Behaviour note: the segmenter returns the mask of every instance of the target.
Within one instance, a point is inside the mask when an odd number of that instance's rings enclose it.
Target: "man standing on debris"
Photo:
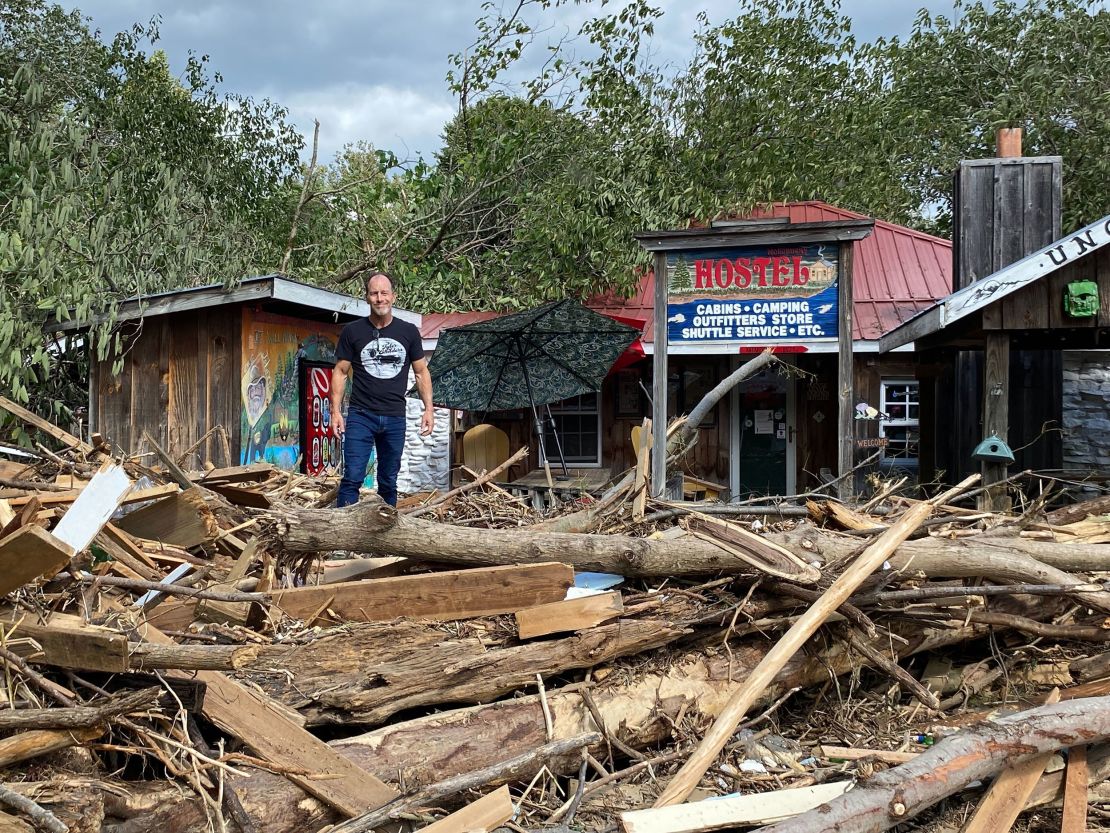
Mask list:
[[[409,366],[414,370],[417,389],[424,406],[420,436],[430,435],[434,427],[431,378],[423,352],[420,331],[412,324],[393,317],[392,311],[395,295],[390,276],[377,271],[366,280],[366,299],[371,307],[371,315],[345,325],[338,343],[330,390],[331,417],[335,433],[343,436],[344,469],[337,496],[337,507],[356,504],[360,486],[365,478],[371,450],[377,450],[377,490],[382,499],[395,506],[397,502],[397,480],[406,434],[406,394]],[[348,376],[353,370],[354,382],[348,415],[344,418],[341,409]]]

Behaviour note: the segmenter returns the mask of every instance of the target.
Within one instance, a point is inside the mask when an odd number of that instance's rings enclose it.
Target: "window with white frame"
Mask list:
[[[600,394],[591,392],[550,404],[551,414],[563,453],[563,458],[567,464],[594,466],[601,464],[601,427]],[[548,460],[558,461],[556,438],[552,434],[550,425],[545,419],[545,445]]]
[[[884,416],[879,423],[879,434],[888,440],[883,452],[883,460],[890,466],[917,466],[919,457],[919,427],[920,391],[918,382],[913,380],[882,380],[880,410]]]

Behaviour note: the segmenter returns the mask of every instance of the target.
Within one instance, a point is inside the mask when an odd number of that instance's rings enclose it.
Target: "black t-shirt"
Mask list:
[[[374,326],[368,318],[361,318],[346,325],[341,333],[336,351],[336,359],[350,361],[353,367],[354,385],[350,403],[351,407],[382,415],[406,415],[405,394],[408,388],[408,372],[412,362],[424,358],[421,336],[417,326],[394,317],[388,326],[380,329]]]

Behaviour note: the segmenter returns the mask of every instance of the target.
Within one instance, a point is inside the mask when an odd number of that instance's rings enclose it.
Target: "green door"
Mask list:
[[[766,370],[738,385],[739,454],[739,489],[735,497],[741,499],[756,495],[788,495],[788,443],[792,440],[788,396],[789,378],[771,370]]]

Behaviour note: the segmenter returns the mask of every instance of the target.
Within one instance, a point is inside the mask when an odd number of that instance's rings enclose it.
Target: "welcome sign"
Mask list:
[[[838,334],[838,246],[834,244],[705,249],[666,253],[668,339],[671,344],[717,342],[800,343],[837,340]]]

